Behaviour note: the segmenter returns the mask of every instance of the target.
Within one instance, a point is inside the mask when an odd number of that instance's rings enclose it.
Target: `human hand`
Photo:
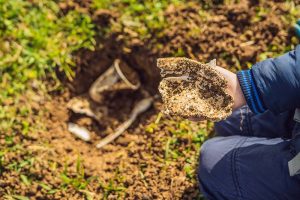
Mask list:
[[[236,74],[230,71],[218,66],[217,65],[215,69],[222,74],[227,81],[227,91],[230,96],[232,96],[234,103],[232,109],[234,110],[246,104],[246,99],[245,101],[244,95],[241,88]]]

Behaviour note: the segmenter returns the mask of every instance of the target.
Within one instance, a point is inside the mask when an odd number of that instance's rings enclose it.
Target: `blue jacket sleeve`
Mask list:
[[[300,107],[300,45],[298,45],[294,51],[291,51],[277,58],[268,59],[258,63],[253,66],[252,69],[238,72],[237,75],[242,89],[248,105],[254,113],[262,113],[267,109],[277,114]]]

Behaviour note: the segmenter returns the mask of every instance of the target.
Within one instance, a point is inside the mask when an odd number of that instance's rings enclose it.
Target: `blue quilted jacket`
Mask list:
[[[243,92],[248,105],[253,112],[258,114],[269,110],[275,114],[279,114],[288,111],[294,112],[297,108],[300,108],[300,44],[295,49],[277,58],[272,58],[258,63],[253,66],[252,69],[238,72],[237,75]],[[300,152],[300,123],[296,123],[292,136],[292,140],[296,150],[296,154]]]

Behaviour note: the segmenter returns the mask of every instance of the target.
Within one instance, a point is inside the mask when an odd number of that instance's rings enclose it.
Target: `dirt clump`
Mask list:
[[[162,80],[160,83],[159,88],[164,104],[164,113],[168,115],[179,116],[185,118],[196,118],[207,119],[215,121],[218,121],[225,118],[230,115],[232,111],[233,99],[226,91],[227,82],[224,77],[215,70],[214,67],[208,64],[203,64],[187,58],[174,58],[164,58],[158,59],[157,64],[161,71]]]

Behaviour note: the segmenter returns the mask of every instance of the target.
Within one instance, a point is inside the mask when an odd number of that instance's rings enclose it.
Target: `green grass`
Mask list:
[[[198,154],[200,151],[201,144],[207,139],[212,131],[213,123],[208,122],[205,124],[196,124],[187,120],[182,120],[162,119],[162,115],[163,114],[159,113],[156,120],[148,125],[145,130],[149,133],[153,134],[157,131],[162,130],[168,132],[169,136],[163,139],[165,144],[164,161],[167,165],[170,162],[175,162],[179,159],[184,159],[185,165],[183,169],[185,171],[188,178],[195,178],[195,167],[197,163]]]
[[[5,200],[30,200],[28,197],[19,195],[6,195],[4,196]]]
[[[17,129],[17,132],[27,133],[31,131],[31,125],[26,116],[33,113],[30,107],[20,100],[20,96],[24,96],[24,92],[27,92],[31,89],[38,90],[35,95],[39,96],[52,89],[44,85],[41,80],[53,80],[59,85],[56,75],[57,70],[63,73],[70,79],[73,77],[74,73],[72,68],[76,65],[73,59],[73,54],[80,49],[84,48],[93,50],[95,45],[94,34],[94,26],[89,15],[81,13],[75,10],[71,10],[66,13],[62,13],[58,5],[55,1],[47,0],[40,1],[14,0],[0,0],[0,133],[5,133],[16,132],[12,129]],[[32,96],[30,93],[26,96]]]
[[[108,9],[115,13],[117,13],[120,15],[117,20],[112,23],[107,32],[107,33],[118,32],[125,32],[128,36],[128,38],[138,38],[144,40],[153,37],[153,34],[159,35],[159,32],[164,29],[167,25],[166,19],[164,15],[165,10],[170,4],[177,5],[184,3],[186,1],[174,0],[161,0],[145,1],[144,0],[142,4],[139,0],[93,0],[92,6],[95,10],[100,9]]]
[[[190,183],[197,184],[196,174],[196,170],[198,165],[198,159],[200,151],[200,148],[204,141],[210,137],[210,133],[212,133],[213,127],[213,123],[209,122],[194,123],[187,120],[179,120],[162,117],[162,113],[159,113],[155,121],[151,123],[146,127],[145,131],[150,134],[156,134],[157,130],[158,132],[163,131],[167,133],[166,137],[161,138],[161,142],[164,144],[164,158],[160,160],[166,167],[175,163],[178,162],[180,163],[180,170],[184,171],[186,176]],[[196,199],[204,199],[202,195],[199,193]],[[143,178],[143,171],[141,167],[140,173]],[[147,185],[147,183],[144,184]]]
[[[72,79],[74,75],[73,67],[75,67],[74,56],[76,52],[82,49],[94,50],[95,42],[94,38],[95,32],[91,17],[87,14],[82,13],[76,10],[71,10],[64,12],[59,8],[58,1],[46,0],[41,1],[37,0],[30,1],[24,0],[0,0],[0,137],[4,139],[5,143],[0,145],[0,175],[5,172],[14,171],[20,174],[20,183],[29,187],[34,182],[39,182],[36,178],[31,176],[29,170],[33,165],[35,161],[34,156],[29,150],[22,147],[24,140],[35,140],[33,136],[38,131],[44,131],[44,126],[41,121],[47,112],[45,108],[42,107],[38,109],[31,106],[32,103],[49,98],[47,92],[57,88],[60,84],[57,77],[57,71],[65,75],[68,79]],[[76,177],[69,177],[65,173],[65,181],[70,181],[69,184],[78,189],[85,188],[89,181],[80,170]],[[45,193],[54,193],[58,189],[40,181],[39,185]],[[7,199],[30,199],[22,195],[14,194],[11,190],[12,194],[8,193],[5,197]],[[11,157],[12,153],[17,156]]]
[[[86,177],[84,167],[81,159],[78,157],[76,164],[76,174],[74,175],[68,174],[66,166],[64,172],[62,173],[60,177],[63,183],[63,185],[62,187],[72,186],[74,188],[79,191],[81,190],[85,190],[91,181],[97,177]]]
[[[111,178],[107,184],[105,184],[101,182],[99,184],[100,187],[103,191],[103,198],[101,199],[105,200],[108,199],[110,194],[116,194],[118,195],[118,199],[121,199],[121,196],[124,196],[124,193],[126,189],[123,185],[122,187],[123,184],[118,183],[118,181],[114,180],[117,178],[113,178],[112,180]]]
[[[39,110],[35,110],[30,107],[31,98],[45,96],[46,92],[52,89],[42,82],[45,80],[54,80],[58,86],[59,82],[56,76],[56,71],[60,71],[70,79],[75,75],[72,68],[76,65],[73,59],[73,54],[77,51],[84,48],[93,50],[95,45],[94,34],[94,26],[89,15],[81,13],[75,10],[71,10],[66,13],[62,13],[56,1],[46,0],[41,1],[13,0],[0,0],[0,133],[13,138],[18,133],[25,135],[33,132],[34,127],[43,130],[37,123],[39,116],[43,116],[44,109]]]
[[[42,1],[34,1],[32,2],[24,0],[0,0],[0,69],[1,97],[12,95],[25,89],[27,81],[39,78],[45,78],[49,76],[56,78],[55,70],[57,68],[65,73],[67,77],[72,78],[73,74],[72,68],[75,64],[72,58],[73,53],[82,48],[93,49],[95,42],[93,38],[95,33],[93,29],[94,27],[89,16],[75,11],[70,11],[66,14],[62,14],[57,4],[53,1],[48,0]]]

